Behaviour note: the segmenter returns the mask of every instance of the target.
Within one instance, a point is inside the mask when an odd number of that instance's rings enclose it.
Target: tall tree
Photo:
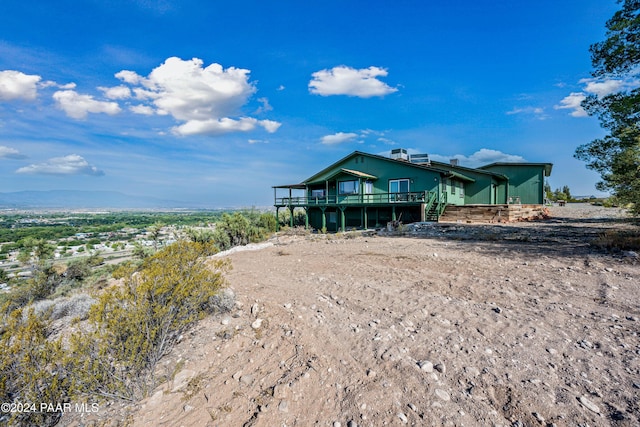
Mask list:
[[[584,100],[582,105],[589,114],[598,117],[602,125],[610,134],[580,146],[576,150],[575,157],[586,162],[588,167],[600,173],[602,181],[597,184],[597,188],[602,191],[611,191],[624,203],[634,203],[633,213],[640,216],[640,126],[638,122],[640,118],[640,88],[631,82],[635,79],[640,71],[640,0],[617,0],[623,5],[606,24],[606,40],[594,44],[590,47],[593,69],[592,76],[602,81],[624,83],[619,85],[622,89],[618,92],[602,97],[591,95]]]

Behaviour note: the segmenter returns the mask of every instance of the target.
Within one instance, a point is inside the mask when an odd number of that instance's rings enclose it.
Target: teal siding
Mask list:
[[[501,164],[496,165],[491,165],[484,167],[489,171],[509,176],[508,196],[514,204],[518,198],[522,204],[542,204],[544,201],[544,182],[545,166],[542,164],[515,164],[511,165]]]
[[[360,180],[360,195],[364,195],[364,185],[368,178],[359,178],[349,174],[335,172],[341,169],[347,169],[362,172],[376,177],[377,179],[372,180],[373,194],[389,193],[389,180],[404,179],[409,179],[409,192],[438,191],[438,185],[440,181],[440,174],[405,162],[361,155],[357,155],[346,159],[342,162],[332,165],[331,169],[313,177],[305,182],[310,187],[309,196],[311,196],[311,189],[325,189],[327,178],[329,182],[329,195],[334,197],[337,193],[337,182],[351,180]]]

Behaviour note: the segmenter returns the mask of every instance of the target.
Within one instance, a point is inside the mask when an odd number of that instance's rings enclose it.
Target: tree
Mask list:
[[[640,88],[628,89],[629,85],[621,85],[621,91],[602,97],[591,95],[584,100],[582,105],[589,115],[598,117],[602,126],[610,133],[603,138],[599,138],[578,147],[574,157],[587,162],[587,167],[600,173],[602,180],[595,186],[602,191],[611,190],[622,203],[633,203],[632,213],[640,216],[640,126],[638,122],[640,115]],[[637,76],[640,63],[640,0],[617,0],[623,5],[606,24],[606,40],[594,44],[590,47],[594,78],[610,81],[627,82]]]

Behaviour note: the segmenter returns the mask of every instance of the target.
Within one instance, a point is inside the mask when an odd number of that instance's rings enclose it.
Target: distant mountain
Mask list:
[[[135,196],[113,191],[87,191],[65,190],[54,190],[50,191],[24,191],[4,193],[0,193],[0,208],[4,209],[11,208],[17,209],[26,208],[49,208],[62,209],[71,208],[75,209],[82,208],[100,208],[133,209],[137,208],[152,209],[190,207],[204,207],[202,206],[193,206],[187,203],[144,196]]]

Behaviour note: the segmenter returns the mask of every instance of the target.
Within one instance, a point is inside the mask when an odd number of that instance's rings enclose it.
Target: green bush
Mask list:
[[[140,266],[130,263],[119,269],[124,278],[124,285],[107,288],[96,300],[86,295],[40,302],[28,310],[19,308],[5,314],[0,319],[0,397],[4,403],[15,404],[26,402],[62,404],[75,401],[98,401],[102,398],[136,400],[146,396],[163,378],[157,376],[157,362],[168,353],[186,330],[209,312],[227,309],[233,305],[233,292],[219,292],[224,284],[223,273],[231,267],[226,260],[208,261],[205,256],[210,249],[201,243],[182,241],[165,248],[147,259]],[[52,426],[59,422],[62,412],[42,412],[37,407],[35,412],[0,413],[0,424],[22,426]],[[50,335],[50,321],[64,317],[88,319],[88,323],[78,332],[54,339]]]
[[[156,386],[159,380],[155,375],[155,368],[159,360],[170,351],[182,333],[211,310],[210,302],[224,284],[223,273],[230,265],[220,259],[209,266],[204,256],[209,249],[201,243],[181,241],[167,247],[145,260],[140,271],[126,278],[124,286],[111,287],[100,296],[88,315],[94,329],[91,334],[77,334],[72,337],[72,353],[80,355],[74,386],[83,394],[135,400],[143,397]]]
[[[226,250],[232,247],[260,241],[265,239],[271,233],[275,231],[276,225],[276,221],[275,216],[269,213],[258,214],[256,211],[243,212],[236,212],[231,215],[225,213],[217,223],[213,236],[213,240],[219,250]]]
[[[0,338],[0,398],[2,402],[18,404],[33,404],[38,406],[29,407],[29,411],[21,411],[0,414],[0,423],[21,426],[52,426],[58,423],[62,413],[40,411],[39,403],[65,403],[70,401],[71,384],[69,367],[65,365],[65,357],[60,340],[52,341],[48,339],[48,324],[30,310],[25,314],[22,309],[17,309],[4,318],[4,330]]]

